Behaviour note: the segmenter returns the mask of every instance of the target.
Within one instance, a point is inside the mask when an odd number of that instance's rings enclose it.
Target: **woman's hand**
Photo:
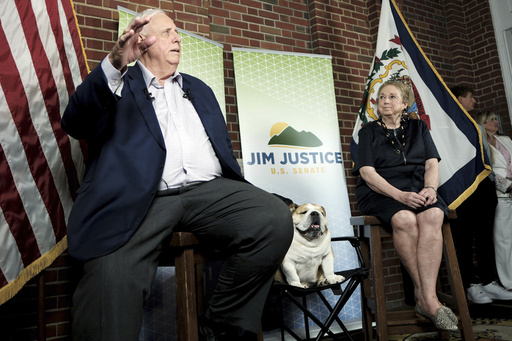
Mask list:
[[[431,187],[426,187],[422,189],[418,194],[425,198],[425,202],[424,206],[432,205],[433,204],[437,202],[437,192]]]
[[[402,191],[396,198],[398,201],[410,207],[414,208],[418,208],[422,206],[426,206],[427,200],[424,195],[420,195],[419,193],[411,192],[406,192]]]
[[[370,188],[376,192],[390,197],[410,207],[415,208],[432,205],[437,202],[437,194],[433,186],[429,186],[422,189],[419,193],[402,191],[389,184],[389,183],[376,172],[375,168],[369,166],[365,166],[360,168],[360,175]],[[437,159],[429,159],[427,162],[427,166],[426,179],[428,175],[429,182],[424,183],[436,183],[438,178],[437,176],[438,164]]]

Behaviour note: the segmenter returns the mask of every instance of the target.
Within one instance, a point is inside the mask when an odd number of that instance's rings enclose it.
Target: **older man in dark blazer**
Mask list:
[[[287,207],[281,200],[245,181],[234,155],[223,115],[211,89],[197,78],[176,72],[180,57],[180,37],[173,21],[161,10],[149,10],[136,17],[123,33],[108,56],[90,74],[71,97],[62,119],[62,126],[69,135],[87,141],[88,155],[86,173],[68,221],[68,241],[70,255],[84,262],[84,272],[73,298],[73,336],[75,340],[137,340],[141,327],[143,306],[153,283],[160,253],[164,242],[176,228],[193,232],[201,242],[226,253],[226,257],[217,286],[207,310],[206,323],[212,340],[255,340],[264,303],[274,275],[288,248],[293,234],[291,216]],[[133,67],[126,66],[137,60]]]

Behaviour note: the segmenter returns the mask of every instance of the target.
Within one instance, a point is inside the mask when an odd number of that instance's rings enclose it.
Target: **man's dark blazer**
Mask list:
[[[136,65],[125,74],[121,97],[114,95],[108,86],[105,74],[99,65],[88,76],[71,97],[60,124],[69,135],[77,139],[86,139],[88,147],[87,164],[83,183],[79,190],[68,221],[68,247],[71,255],[80,260],[85,260],[108,254],[122,245],[129,239],[140,224],[153,200],[160,183],[167,151],[162,134],[151,100],[146,94],[147,90],[140,67]],[[201,120],[222,168],[223,177],[244,181],[238,164],[233,154],[231,142],[220,107],[211,89],[199,79],[182,73],[184,90],[190,89],[191,100]]]

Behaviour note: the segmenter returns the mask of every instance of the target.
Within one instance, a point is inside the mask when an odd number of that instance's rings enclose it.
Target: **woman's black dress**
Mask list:
[[[412,119],[404,122],[405,139],[405,146],[399,155],[396,151],[401,143],[400,138],[394,136],[394,131],[399,137],[401,133],[401,128],[395,129],[388,129],[390,136],[396,142],[394,147],[385,134],[383,127],[374,121],[364,126],[359,132],[359,139],[355,164],[351,174],[358,175],[360,168],[364,166],[373,166],[379,174],[393,186],[403,191],[418,192],[424,188],[425,161],[432,158],[441,159],[425,122]],[[360,176],[356,189],[356,198],[359,211],[363,214],[376,216],[389,225],[393,215],[401,210],[408,210],[418,213],[433,207],[439,207],[447,215],[448,207],[438,194],[436,204],[415,209],[399,202],[387,196],[377,193],[368,187],[364,180]]]

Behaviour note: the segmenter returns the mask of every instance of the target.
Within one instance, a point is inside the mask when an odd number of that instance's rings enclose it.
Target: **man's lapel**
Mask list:
[[[189,78],[186,74],[181,74],[183,82],[183,91],[191,96],[191,101],[195,109],[201,120],[206,131],[210,136],[210,132],[209,130],[213,128],[212,117],[210,113],[210,107],[202,97],[202,93],[199,93],[199,88],[193,88],[192,84]]]
[[[146,88],[142,72],[137,64],[135,66],[130,68],[125,77],[125,86],[129,87],[127,90],[131,92],[134,98],[140,112],[146,122],[148,128],[153,136],[161,146],[165,149],[165,144],[158,120],[155,113],[152,101],[148,96],[147,88]]]

